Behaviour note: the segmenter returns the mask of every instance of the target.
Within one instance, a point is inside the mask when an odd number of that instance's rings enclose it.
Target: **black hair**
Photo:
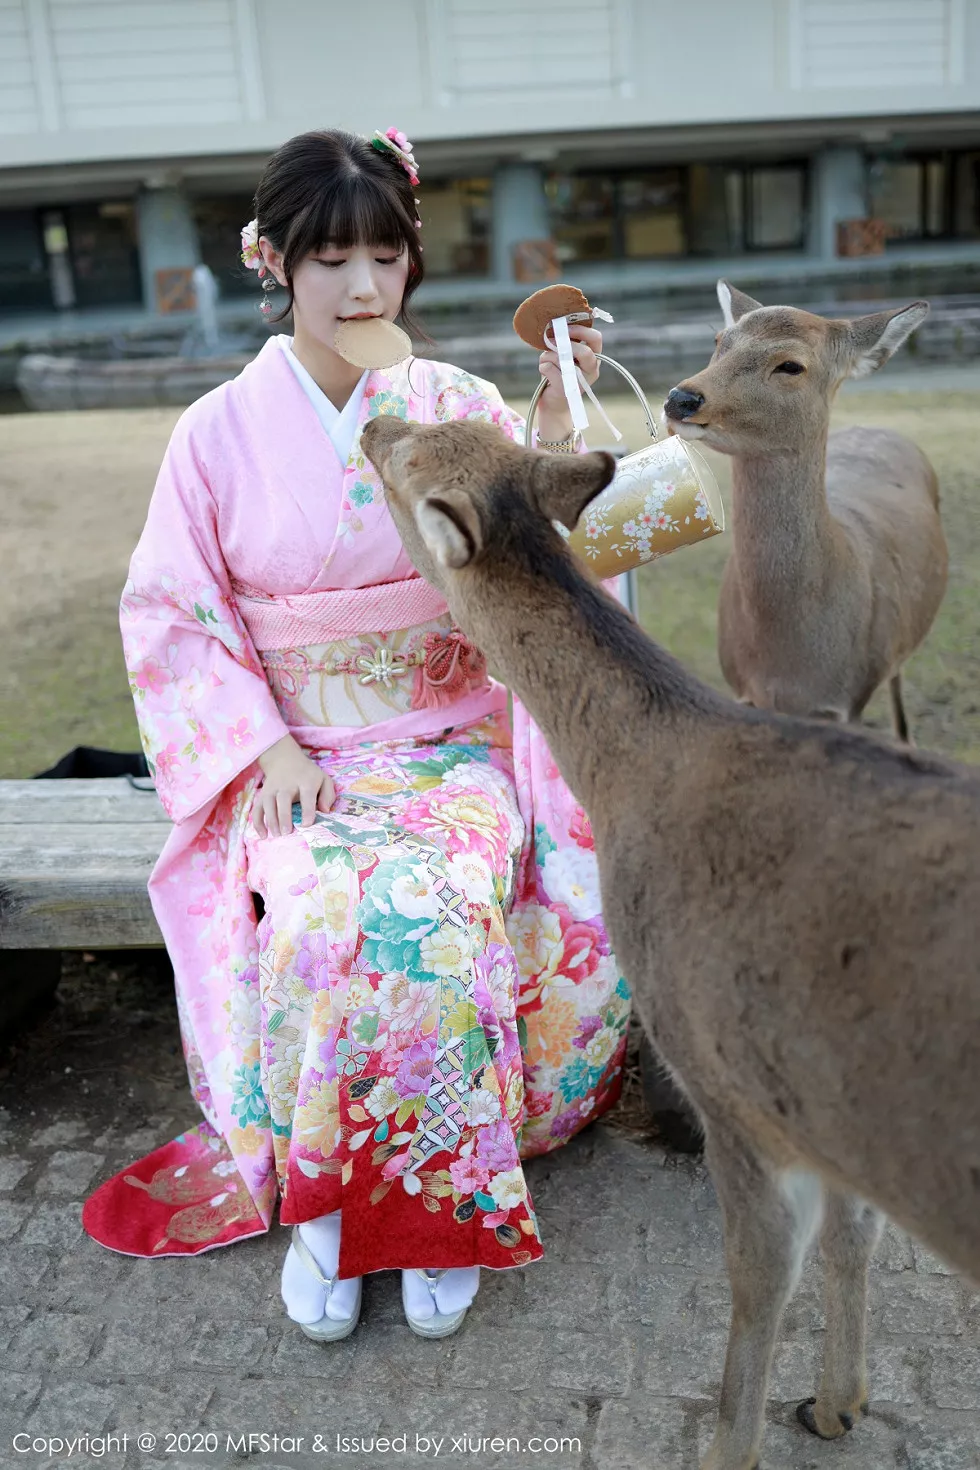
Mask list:
[[[265,235],[282,255],[289,299],[284,309],[269,320],[280,323],[293,308],[293,271],[303,259],[329,245],[346,251],[360,244],[399,252],[407,247],[410,266],[399,316],[407,330],[425,338],[425,333],[407,308],[424,275],[414,188],[408,175],[394,155],[375,148],[366,139],[340,130],[321,130],[295,136],[280,147],[267,163],[256,190],[254,202],[258,236]]]

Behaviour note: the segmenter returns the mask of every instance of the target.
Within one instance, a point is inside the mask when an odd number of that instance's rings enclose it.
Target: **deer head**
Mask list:
[[[847,321],[826,319],[796,308],[781,306],[767,307],[721,280],[716,288],[726,324],[716,339],[716,350],[707,368],[672,389],[663,406],[670,431],[726,454],[753,456],[795,453],[826,435],[832,398],[845,376],[864,377],[882,365],[922,321],[930,309],[925,301]]]
[[[528,450],[511,442],[497,427],[485,423],[461,421],[434,426],[417,425],[391,416],[379,416],[366,424],[360,443],[384,482],[388,504],[410,559],[423,576],[443,591],[454,573],[479,563],[493,543],[496,549],[519,545],[532,525],[561,541],[549,523],[555,520],[572,529],[586,505],[609,483],[616,465],[612,456],[602,452],[567,457]]]

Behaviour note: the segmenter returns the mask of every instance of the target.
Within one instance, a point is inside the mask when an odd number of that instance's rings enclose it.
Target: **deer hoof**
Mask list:
[[[854,1417],[849,1414],[838,1414],[838,1418],[841,1428],[835,1433],[825,1433],[818,1427],[814,1412],[815,1398],[810,1398],[797,1405],[796,1416],[801,1425],[811,1434],[824,1440],[837,1439],[854,1427]]]

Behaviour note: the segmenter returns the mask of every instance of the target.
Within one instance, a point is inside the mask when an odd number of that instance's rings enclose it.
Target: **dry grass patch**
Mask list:
[[[0,690],[0,777],[28,776],[46,767],[77,743],[133,751],[139,744],[120,651],[116,610],[130,555],[142,526],[155,476],[178,411],[164,409],[0,416],[0,494],[4,507],[0,549],[4,568],[0,600],[6,635]],[[835,414],[835,423],[873,423],[901,430],[917,440],[938,468],[952,565],[949,594],[933,632],[908,669],[908,704],[920,744],[980,762],[980,513],[976,483],[978,394],[884,392],[844,395]],[[724,688],[714,648],[718,583],[728,545],[721,536],[702,547],[686,549],[643,570],[640,577],[641,618],[650,632],[708,681]],[[610,397],[603,402],[633,449],[646,441],[636,400]],[[714,459],[723,493],[729,484],[728,464]],[[876,702],[871,720],[883,726],[888,722],[883,702]]]

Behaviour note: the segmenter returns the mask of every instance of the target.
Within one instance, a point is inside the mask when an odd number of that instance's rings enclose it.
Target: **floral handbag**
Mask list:
[[[660,557],[681,546],[701,541],[724,530],[724,508],[715,478],[703,455],[676,436],[658,438],[655,420],[638,382],[621,364],[606,355],[598,355],[598,361],[616,370],[631,386],[643,409],[652,442],[642,449],[619,460],[612,482],[589,504],[574,528],[559,527],[572,549],[602,579],[614,577]],[[542,379],[533,395],[527,414],[526,442],[530,443],[538,401],[547,381]]]

